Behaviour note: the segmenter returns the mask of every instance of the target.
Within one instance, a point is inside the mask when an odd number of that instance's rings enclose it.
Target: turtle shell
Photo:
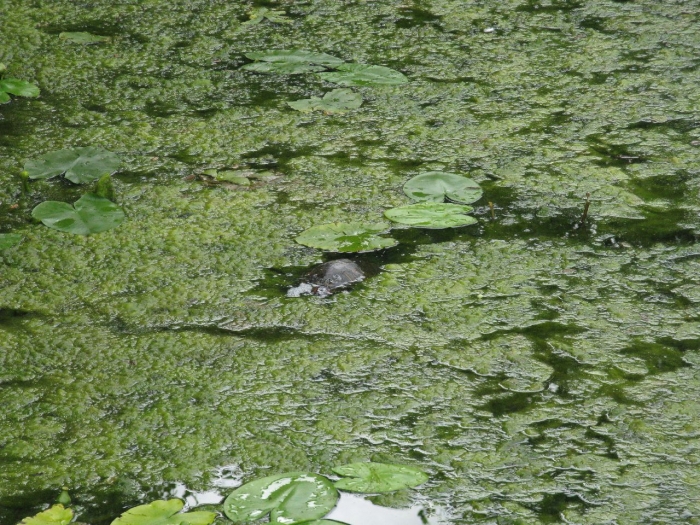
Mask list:
[[[304,280],[313,286],[312,293],[319,295],[328,295],[334,291],[365,279],[365,275],[358,264],[348,259],[339,259],[319,265],[306,274]]]

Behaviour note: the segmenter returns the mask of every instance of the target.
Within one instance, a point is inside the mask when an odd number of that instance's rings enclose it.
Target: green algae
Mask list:
[[[23,243],[0,253],[0,518],[11,523],[36,512],[66,485],[85,513],[78,520],[108,524],[124,507],[150,501],[149,493],[178,480],[198,490],[210,487],[215,467],[234,464],[247,479],[287,471],[328,471],[337,464],[368,460],[419,465],[434,480],[417,495],[449,509],[453,523],[696,523],[700,514],[698,467],[700,367],[698,145],[697,9],[687,3],[541,1],[392,3],[320,1],[282,4],[292,23],[246,26],[248,3],[151,1],[130,3],[10,2],[3,14],[0,57],[12,75],[40,86],[41,97],[15,100],[0,109],[0,232],[23,236]],[[383,270],[349,292],[326,299],[286,299],[282,290],[258,291],[267,271],[306,267],[321,260],[318,252],[296,245],[292,239],[311,224],[373,221],[387,209],[407,204],[403,182],[422,171],[469,172],[495,206],[495,220],[478,208],[479,226],[457,231],[396,233],[400,245],[373,259]],[[25,161],[49,151],[90,145],[117,152],[124,162],[113,183],[129,219],[117,229],[94,237],[69,236],[30,223],[30,211],[42,200],[76,201],[82,192],[58,181],[33,181],[25,193],[17,176]],[[333,88],[313,75],[287,77],[239,72],[249,50],[297,47],[403,71],[411,83],[360,89],[363,106],[342,116],[293,113],[286,104]],[[283,179],[241,192],[186,183],[183,177],[210,166],[281,171]],[[110,43],[79,47],[57,39],[58,33],[82,31],[111,37]],[[591,194],[588,229],[576,228],[587,192]],[[410,496],[395,496],[392,504],[408,506]]]

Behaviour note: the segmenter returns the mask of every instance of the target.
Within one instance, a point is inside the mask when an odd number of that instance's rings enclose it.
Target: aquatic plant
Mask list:
[[[105,174],[112,174],[117,170],[121,162],[118,156],[114,153],[99,147],[82,147],[72,149],[60,150],[47,153],[35,159],[30,160],[25,163],[24,168],[30,179],[46,179],[65,174],[65,178],[77,184],[88,182],[97,179]]]
[[[296,111],[307,112],[317,110],[323,111],[327,113],[340,113],[359,108],[363,100],[361,95],[349,89],[336,89],[325,94],[323,98],[317,97],[313,97],[290,102],[286,103]]]
[[[73,520],[73,510],[66,508],[61,504],[56,504],[46,510],[39,513],[34,516],[23,519],[20,523],[20,525],[67,525]]]
[[[30,97],[34,98],[39,96],[40,90],[37,86],[31,83],[14,78],[0,78],[0,99],[0,104],[8,103],[11,99],[10,95],[25,97]],[[6,70],[5,64],[0,63],[0,77]]]
[[[96,35],[86,32],[62,32],[58,35],[60,39],[69,41],[74,43],[86,45],[101,43],[109,41],[111,39],[108,37]]]
[[[388,85],[398,85],[408,83],[408,78],[401,73],[388,67],[354,63],[340,64],[334,68],[338,71],[319,73],[318,76],[326,81],[347,86],[365,86]]]
[[[314,226],[306,230],[296,237],[296,242],[303,245],[324,250],[343,253],[356,252],[369,252],[394,246],[399,242],[392,238],[380,237],[378,234],[387,232],[390,227],[388,223],[383,222],[377,223],[365,223],[354,222],[350,223],[331,223]]]
[[[14,246],[20,242],[23,236],[18,234],[4,233],[0,233],[0,251]]]
[[[260,24],[265,19],[273,23],[288,24],[294,21],[286,16],[284,11],[280,10],[272,10],[264,7],[260,7],[252,10],[249,14],[249,20],[241,24],[244,26]]]
[[[447,228],[464,226],[473,224],[477,222],[475,218],[466,214],[474,211],[472,207],[455,204],[445,203],[425,202],[390,209],[384,212],[384,216],[394,222],[415,227],[424,228]]]
[[[420,485],[428,480],[428,475],[421,470],[414,467],[402,465],[368,462],[359,462],[333,468],[333,472],[344,477],[335,482],[335,488],[342,490],[364,493],[379,493],[390,492]]]
[[[111,525],[210,525],[216,518],[216,512],[201,511],[184,513],[180,513],[184,505],[183,501],[179,499],[171,499],[169,500],[159,500],[143,505],[132,508],[123,513],[120,517],[114,520]]]
[[[470,204],[480,199],[483,193],[479,185],[474,181],[458,174],[436,171],[430,171],[418,175],[406,182],[403,188],[404,193],[413,200],[420,202],[442,202],[446,199],[461,204]]]
[[[255,61],[254,63],[245,65],[240,69],[261,72],[265,72],[287,74],[296,74],[310,72],[322,71],[328,67],[334,67],[343,64],[343,60],[328,54],[296,49],[294,50],[272,50],[257,52],[246,53],[245,56]]]
[[[94,194],[85,194],[73,205],[64,202],[54,201],[45,201],[36,206],[31,213],[33,217],[40,220],[45,226],[64,232],[83,235],[93,234],[113,229],[123,222],[125,215],[121,207],[108,199]]]

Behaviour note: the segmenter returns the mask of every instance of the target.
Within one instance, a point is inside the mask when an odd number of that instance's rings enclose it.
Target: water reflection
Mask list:
[[[443,514],[439,509],[426,509],[420,506],[414,506],[407,509],[400,509],[378,506],[358,495],[342,493],[337,505],[326,518],[343,522],[353,525],[439,525],[447,523]]]

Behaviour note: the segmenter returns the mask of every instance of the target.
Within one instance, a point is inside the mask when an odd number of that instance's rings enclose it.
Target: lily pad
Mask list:
[[[123,222],[125,215],[121,207],[109,200],[93,194],[84,194],[73,206],[65,202],[51,201],[46,201],[36,206],[32,212],[32,216],[50,228],[65,232],[83,235],[93,234],[113,229]]]
[[[361,106],[363,100],[361,95],[349,89],[337,89],[325,94],[323,98],[317,97],[313,97],[291,102],[287,102],[289,106],[296,110],[304,112],[319,110],[329,113],[339,113],[358,108]]]
[[[432,171],[419,174],[408,181],[403,188],[405,194],[414,200],[422,202],[444,202],[445,198],[457,203],[466,204],[472,203],[480,199],[483,193],[479,185],[473,180],[454,173]]]
[[[74,43],[83,44],[87,45],[105,42],[110,40],[110,38],[102,36],[94,35],[90,33],[86,32],[63,32],[59,34],[59,38],[70,41]]]
[[[249,13],[249,20],[243,23],[242,25],[256,25],[260,23],[265,19],[274,23],[291,23],[294,21],[285,16],[285,12],[280,10],[273,10],[263,7],[255,9]]]
[[[336,488],[352,492],[371,493],[377,493],[390,492],[420,485],[428,480],[428,475],[420,469],[403,465],[366,462],[360,462],[333,468],[332,470],[344,478],[335,482]]]
[[[380,237],[377,234],[386,232],[391,226],[386,223],[332,223],[314,226],[304,231],[295,239],[297,243],[311,247],[334,252],[369,252],[394,246],[399,242],[392,238]]]
[[[224,503],[224,511],[228,518],[235,522],[245,522],[257,520],[270,513],[270,522],[292,523],[318,520],[327,514],[337,503],[338,493],[330,480],[317,474],[302,472],[292,472],[258,479],[239,487],[227,497]]]
[[[478,222],[474,217],[466,214],[474,210],[472,207],[455,204],[426,202],[427,203],[419,203],[390,209],[384,212],[385,217],[395,222],[421,228],[445,228],[465,226]]]
[[[135,507],[130,509],[125,512],[118,518],[113,521],[111,525],[210,525],[216,518],[216,513],[212,512],[203,511],[184,513],[178,513],[184,507],[184,502],[179,499],[171,499],[169,500],[159,500],[148,504]]]
[[[10,94],[12,95],[26,97],[38,97],[40,93],[39,88],[35,85],[28,82],[12,78],[0,79],[0,103],[5,103],[10,101]]]
[[[14,246],[20,242],[22,238],[22,235],[5,233],[6,234],[0,234],[0,251]]]
[[[20,522],[20,525],[68,525],[71,521],[73,517],[73,511],[70,509],[66,509],[62,504],[57,504],[45,511],[39,513],[32,517],[26,518]]]
[[[383,66],[369,65],[352,63],[344,64],[333,66],[339,71],[319,73],[321,79],[341,85],[352,86],[394,85],[406,84],[409,80],[401,73],[395,70]]]
[[[28,161],[24,167],[31,179],[45,179],[64,174],[67,179],[77,184],[89,182],[99,178],[105,174],[112,174],[119,168],[120,160],[117,155],[105,149],[94,147],[85,147],[68,150],[59,150],[45,154],[36,159]]]
[[[319,53],[303,50],[272,50],[268,51],[247,53],[245,56],[256,61],[255,63],[245,65],[241,69],[260,72],[269,72],[285,74],[296,74],[306,72],[316,72],[324,70],[327,67],[335,67],[343,64],[342,60],[336,57],[323,53]]]
[[[327,520],[324,519],[320,520],[316,520],[300,522],[295,523],[292,525],[350,525],[344,522],[340,522],[333,520]]]

